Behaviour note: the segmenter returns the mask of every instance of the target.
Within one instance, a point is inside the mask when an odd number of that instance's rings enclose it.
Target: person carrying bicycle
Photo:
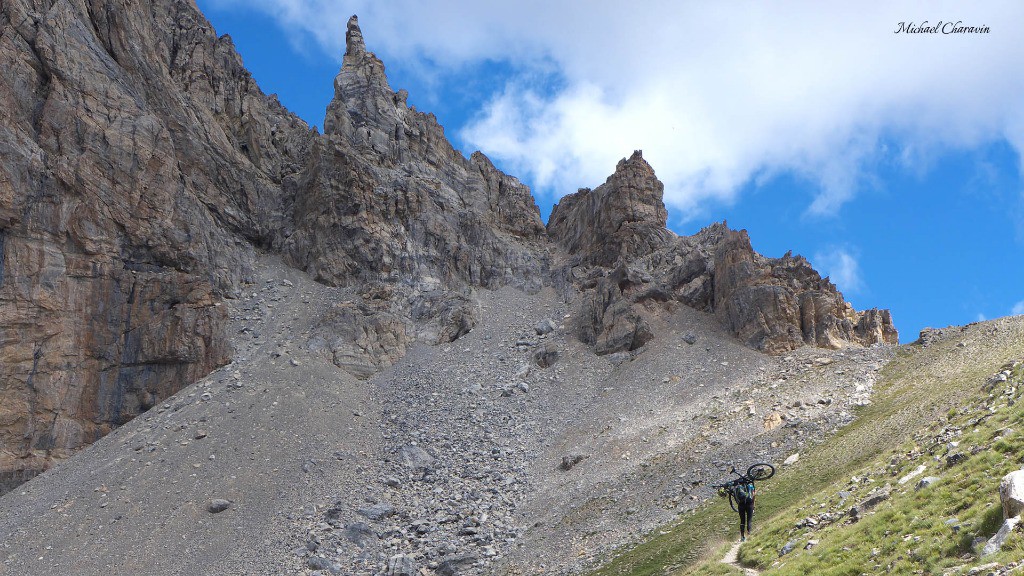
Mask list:
[[[744,479],[734,485],[732,489],[740,519],[740,529],[741,541],[745,541],[752,528],[752,520],[754,509],[756,494],[756,487],[753,481],[749,479]]]
[[[728,497],[732,508],[740,514],[740,529],[741,541],[745,541],[747,535],[752,531],[752,521],[756,496],[755,480],[765,480],[774,475],[775,471],[773,465],[766,463],[758,463],[749,467],[746,474],[739,473],[734,467],[730,467],[730,473],[735,473],[739,478],[713,486],[719,489],[719,494]]]

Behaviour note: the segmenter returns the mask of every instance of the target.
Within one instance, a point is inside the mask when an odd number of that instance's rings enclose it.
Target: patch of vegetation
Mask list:
[[[1018,364],[1008,382],[997,385],[988,393],[978,382],[973,389],[978,395],[971,405],[957,410],[953,418],[935,423],[863,469],[849,481],[837,482],[797,506],[778,515],[739,552],[742,562],[760,567],[767,574],[860,574],[864,572],[898,574],[942,574],[954,568],[966,569],[983,562],[1010,562],[1022,558],[1024,538],[1015,532],[1000,552],[982,560],[978,557],[979,543],[995,534],[1003,520],[997,490],[1001,477],[1021,467],[1020,455],[1024,453],[1024,431],[1007,425],[1024,425],[1024,404],[1017,403],[1024,380],[1024,374]],[[871,486],[875,492],[890,492],[890,497],[854,519],[846,510],[872,493]],[[938,478],[933,484],[918,488],[917,483],[923,477]],[[900,484],[899,479],[924,466],[917,476]],[[780,558],[780,551],[789,543],[793,551]]]
[[[1024,415],[1016,405],[981,418],[980,406],[998,395],[989,396],[981,388],[992,372],[1010,360],[1024,356],[1024,338],[1014,333],[1001,335],[998,342],[964,348],[951,339],[926,347],[904,346],[881,373],[871,405],[858,409],[856,420],[827,441],[804,451],[797,465],[780,471],[773,479],[760,485],[754,537],[740,549],[740,561],[773,574],[856,575],[877,571],[926,574],[943,567],[972,562],[975,535],[987,537],[998,528],[998,497],[994,490],[1003,474],[1020,466],[1017,455],[1024,453]],[[594,575],[719,574],[723,566],[714,552],[726,538],[735,538],[737,518],[724,502],[714,501],[686,514],[675,524],[620,555],[596,571]],[[961,427],[959,442],[968,458],[947,468],[943,452],[949,443],[924,446],[946,426]],[[852,523],[847,510],[875,491],[880,492],[890,483],[890,497]],[[1015,533],[999,555],[987,560],[999,561],[1021,556],[1024,538]],[[837,518],[797,528],[803,519],[830,511]],[[936,485],[915,492],[918,479],[930,475],[942,478]],[[901,486],[898,479],[924,464],[927,470]],[[994,434],[1011,422],[1021,429],[996,439]],[[779,551],[790,542],[794,550],[780,559]],[[1013,380],[1024,378],[1017,367]],[[984,447],[971,455],[971,446]],[[896,441],[912,438],[894,448]]]

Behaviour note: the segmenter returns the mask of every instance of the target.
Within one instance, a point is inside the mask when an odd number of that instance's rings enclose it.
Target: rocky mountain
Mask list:
[[[621,161],[604,184],[563,197],[545,226],[529,189],[477,151],[467,158],[450,144],[435,117],[408,106],[405,92],[391,90],[382,62],[367,49],[355,16],[348,22],[344,60],[320,135],[258,88],[227,36],[217,36],[191,0],[5,0],[0,12],[0,233],[0,490],[9,490],[138,417],[149,415],[86,454],[102,454],[138,507],[167,477],[198,490],[269,491],[299,506],[279,470],[228,460],[257,480],[242,480],[191,452],[154,461],[148,454],[170,447],[165,426],[202,427],[175,445],[193,450],[218,429],[232,453],[246,433],[254,443],[252,458],[325,447],[283,443],[271,415],[288,408],[277,422],[382,456],[384,464],[317,453],[310,462],[338,461],[303,498],[341,510],[357,510],[358,470],[422,505],[403,511],[410,522],[435,514],[451,519],[424,529],[408,558],[444,565],[443,538],[485,548],[478,572],[504,556],[525,567],[534,562],[511,544],[524,538],[516,514],[572,514],[600,525],[600,546],[617,546],[634,524],[610,528],[559,495],[618,489],[643,475],[652,490],[669,488],[635,466],[718,432],[690,427],[656,451],[632,446],[677,410],[699,417],[718,412],[723,378],[752,382],[781,411],[771,383],[790,371],[791,353],[877,356],[898,338],[887,310],[855,311],[802,257],[766,258],[754,252],[747,234],[717,223],[688,238],[667,230],[662,184],[639,152]],[[329,427],[331,411],[319,425],[301,420],[310,379],[323,406],[362,405],[374,422],[360,426],[360,438]],[[853,381],[823,379],[834,402],[813,405],[815,435],[844,420],[842,407],[859,400]],[[390,466],[427,440],[434,441],[429,468],[447,480],[417,484]],[[401,547],[380,536],[391,528],[372,526],[352,571],[373,571]],[[627,465],[610,460],[597,441],[619,410],[637,423],[617,433],[618,455],[644,454]],[[79,489],[90,473],[84,454],[33,485]],[[5,499],[22,519],[29,506],[52,531],[62,519],[37,510],[41,488],[14,492]],[[312,520],[314,530],[323,515],[253,507],[244,521],[278,531],[279,515]],[[781,434],[782,411],[768,423],[752,410],[730,412],[758,434]],[[544,463],[564,457],[595,464],[572,483]],[[557,520],[531,537],[560,558],[570,551],[553,533]],[[464,523],[462,503],[432,508],[431,499],[464,492],[475,502]],[[122,512],[123,538],[159,528]],[[83,536],[67,550],[92,549],[101,565],[115,554]],[[640,399],[610,384],[620,379],[651,384]],[[348,547],[339,511],[324,539]],[[275,381],[286,357],[309,374]],[[161,514],[201,513],[177,501],[161,500]],[[763,458],[803,435],[758,443]],[[332,480],[354,491],[332,503],[323,491]],[[481,409],[493,391],[521,405]],[[665,515],[646,509],[635,524],[654,527]],[[705,457],[724,458],[731,441],[717,440]],[[237,408],[263,426],[237,429]],[[446,406],[431,422],[416,407]],[[139,564],[150,574],[164,569],[155,561]],[[281,542],[311,537],[282,531]],[[704,461],[690,464],[703,476],[711,472]],[[439,445],[470,460],[441,456]],[[470,424],[444,417],[469,413]],[[535,393],[556,382],[565,389]],[[28,533],[7,525],[11,538]]]
[[[823,280],[803,257],[765,258],[755,252],[745,231],[732,231],[723,223],[709,227],[692,237],[678,237],[666,228],[667,213],[662,200],[663,186],[638,150],[628,159],[620,161],[613,176],[595,190],[583,189],[562,199],[552,210],[547,232],[568,254],[567,274],[584,296],[583,322],[578,328],[581,340],[594,345],[597,354],[637,350],[653,337],[645,313],[679,304],[715,313],[724,326],[748,346],[770,353],[782,353],[806,345],[837,349],[846,344],[898,343],[898,337],[888,310],[855,311],[827,278]]]

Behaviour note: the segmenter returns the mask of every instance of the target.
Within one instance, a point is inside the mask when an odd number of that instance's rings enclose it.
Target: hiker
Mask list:
[[[768,463],[757,463],[750,466],[745,474],[740,473],[734,466],[729,466],[729,473],[739,476],[739,478],[712,485],[721,497],[728,497],[730,505],[740,516],[740,528],[741,542],[746,540],[746,536],[751,533],[756,493],[755,480],[765,480],[775,475],[775,467]]]
[[[751,533],[756,493],[756,488],[752,480],[744,479],[744,481],[736,483],[733,488],[733,496],[736,502],[736,507],[740,517],[740,529],[741,541],[746,541],[746,535]]]

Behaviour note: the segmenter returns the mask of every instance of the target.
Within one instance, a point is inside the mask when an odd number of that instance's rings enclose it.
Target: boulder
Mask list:
[[[1014,529],[1021,520],[1019,516],[1005,519],[997,533],[985,543],[981,553],[982,557],[994,554],[1000,551]]]
[[[1009,519],[1019,516],[1024,510],[1024,470],[1018,470],[1005,475],[999,484],[999,495],[1002,506],[1004,519]]]

